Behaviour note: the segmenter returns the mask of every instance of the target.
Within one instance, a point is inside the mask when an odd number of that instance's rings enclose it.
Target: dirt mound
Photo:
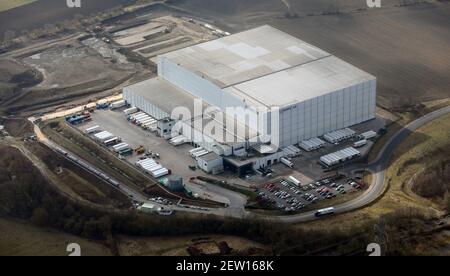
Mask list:
[[[31,69],[28,70],[20,74],[15,75],[11,78],[10,82],[16,84],[17,84],[17,86],[21,88],[30,87],[39,84],[43,79],[43,75],[39,72],[35,70]]]
[[[11,136],[16,137],[23,137],[32,133],[33,133],[33,128],[32,123],[25,119],[10,119],[0,118],[0,125],[4,125],[6,130]]]
[[[22,88],[31,87],[40,83],[43,79],[43,75],[38,71],[30,67],[23,65],[11,60],[0,60],[0,104],[20,94]]]

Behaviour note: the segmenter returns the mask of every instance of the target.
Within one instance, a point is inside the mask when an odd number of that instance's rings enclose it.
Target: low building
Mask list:
[[[197,158],[197,163],[200,168],[207,173],[216,174],[222,173],[224,171],[224,167],[223,158],[215,153],[211,152],[207,154]]]
[[[143,204],[137,208],[139,211],[146,212],[153,212],[157,211],[157,209],[154,204],[145,203]]]
[[[349,147],[334,153],[329,154],[321,157],[320,161],[324,164],[331,167],[350,160],[361,155],[359,151],[352,147]]]
[[[160,183],[162,184],[170,190],[173,191],[182,191],[184,190],[184,186],[182,177],[173,175],[161,179]]]

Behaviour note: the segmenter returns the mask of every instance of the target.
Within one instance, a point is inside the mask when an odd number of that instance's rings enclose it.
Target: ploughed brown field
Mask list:
[[[68,8],[65,0],[39,0],[27,5],[21,6],[14,9],[8,10],[0,13],[0,36],[7,30],[10,30],[19,32],[23,30],[30,30],[37,27],[42,27],[46,24],[73,18],[76,15],[82,15],[84,16],[103,11],[117,6],[129,4],[135,2],[134,0],[83,0],[81,8]]]
[[[270,24],[278,28],[332,53],[341,58],[378,77],[378,104],[384,107],[391,108],[413,105],[424,101],[445,98],[450,96],[450,8],[450,1],[431,1],[421,4],[398,7],[399,0],[382,0],[382,9],[368,9],[365,0],[339,0],[335,1],[319,0],[259,0],[241,1],[219,0],[210,5],[206,5],[207,0],[182,0],[177,5],[201,16],[217,20],[219,25],[228,26],[235,31],[246,29],[263,24]]]
[[[424,101],[448,98],[450,94],[450,46],[450,0],[429,0],[425,3],[413,4],[421,1],[405,0],[382,0],[382,9],[371,9],[367,7],[366,0],[238,0],[169,0],[168,3],[186,12],[202,18],[233,32],[244,30],[264,24],[270,24],[328,51],[370,73],[378,77],[378,104],[389,109],[415,105]],[[68,14],[75,13],[62,6],[64,1],[50,0],[43,0],[9,11],[0,13],[0,33],[7,29],[21,30],[67,18]],[[91,1],[75,12],[85,15],[133,1],[115,0],[113,1]],[[10,18],[22,18],[19,23]],[[39,9],[44,9],[48,12],[40,14]],[[399,3],[409,3],[409,5],[399,5]],[[18,16],[28,14],[31,16]]]

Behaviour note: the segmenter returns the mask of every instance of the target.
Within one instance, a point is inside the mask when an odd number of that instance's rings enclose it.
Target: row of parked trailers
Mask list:
[[[135,124],[141,127],[146,130],[150,130],[152,131],[156,130],[156,128],[157,120],[144,112],[138,110],[138,109],[134,107],[123,111],[127,115],[127,119],[134,124]]]
[[[159,178],[165,176],[169,174],[169,170],[158,163],[153,159],[151,158],[147,158],[136,162],[136,165],[142,169],[147,173],[151,175],[155,178]]]
[[[171,139],[170,139],[169,143],[174,146],[178,146],[189,142],[189,139],[181,135],[174,137]]]
[[[102,143],[107,140],[108,140],[114,137],[115,136],[111,133],[107,131],[102,131],[94,134],[94,138],[98,141]]]
[[[196,159],[209,153],[211,152],[201,147],[198,148],[195,148],[189,151],[190,156],[194,158],[195,159]]]
[[[337,143],[342,141],[347,140],[356,136],[356,132],[353,130],[349,128],[344,128],[346,129],[343,129],[331,132],[328,133],[323,136],[325,140],[331,143]]]
[[[130,145],[126,143],[120,142],[122,143],[117,144],[113,146],[112,147],[114,151],[114,152],[119,153],[125,150],[131,149]]]
[[[369,131],[365,132],[359,135],[360,139],[367,140],[371,139],[377,136],[377,133],[376,132],[371,130],[372,131]]]
[[[322,163],[330,167],[331,167],[350,160],[353,159],[361,154],[359,151],[352,147],[349,147],[344,149],[337,152],[326,155],[321,157],[320,160]]]
[[[282,149],[282,150],[288,158],[289,157],[295,157],[300,156],[301,152],[302,151],[298,148],[292,145]]]
[[[308,152],[319,149],[325,146],[325,141],[324,141],[321,139],[316,137],[308,140],[302,141],[299,145],[301,148]]]
[[[111,110],[121,108],[127,105],[126,101],[124,100],[121,100],[111,103],[111,105],[109,106]]]
[[[118,137],[111,133],[107,131],[102,131],[100,130],[100,126],[97,125],[89,128],[84,131],[88,134],[93,134],[94,137],[96,141],[102,144],[107,147],[112,147],[115,153],[119,154],[123,156],[132,154],[134,152],[133,151],[130,145],[122,142],[121,138]]]

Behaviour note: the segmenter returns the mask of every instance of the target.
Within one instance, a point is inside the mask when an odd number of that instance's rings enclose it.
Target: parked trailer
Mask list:
[[[110,104],[108,103],[97,103],[96,105],[96,109],[106,109],[110,107]]]
[[[143,122],[148,121],[146,120],[150,120],[150,117],[147,116],[141,119],[132,121],[133,124],[140,126],[142,123]]]
[[[123,156],[128,156],[133,155],[133,150],[130,148],[126,149],[125,149],[117,153],[120,155]]]
[[[140,112],[139,113],[130,117],[130,119],[132,122],[144,117],[149,116],[146,113]]]
[[[128,144],[124,144],[126,145],[123,145],[114,149],[115,152],[118,153],[121,151],[126,150],[132,150]]]
[[[114,146],[113,147],[114,150],[124,145],[128,145],[125,143],[120,143]]]
[[[128,144],[124,144],[126,145],[123,145],[114,149],[115,152],[117,153],[121,151],[130,149],[132,150],[130,146]]]
[[[97,140],[101,142],[102,142],[109,139],[114,137],[114,135],[107,131],[103,131],[105,132],[101,132],[94,135]]]
[[[377,133],[374,131],[369,131],[362,133],[359,137],[362,139],[368,140],[373,138],[377,136]]]
[[[132,124],[133,123],[137,123],[136,122],[145,118],[149,117],[149,115],[148,115],[144,113],[144,114],[139,115],[131,119]]]
[[[177,146],[184,144],[188,142],[188,139],[186,137],[182,137],[178,138],[177,136],[177,139],[172,139],[170,142],[172,145]]]
[[[285,148],[281,150],[287,155],[285,156],[291,157],[295,157],[296,155],[296,153],[295,152],[288,148]]]
[[[133,107],[129,108],[123,111],[126,115],[129,115],[135,113],[139,110],[137,107]]]
[[[193,154],[194,158],[197,158],[205,155],[209,153],[210,152],[206,150],[202,150],[202,151],[197,152]]]
[[[157,120],[153,119],[149,121],[141,124],[141,128],[142,127],[146,125],[153,125],[157,123]]]
[[[149,118],[147,119],[138,121],[137,124],[139,126],[141,126],[147,123],[153,122],[154,124],[155,120],[153,118]]]
[[[156,172],[155,172],[152,174],[154,178],[159,178],[165,176],[169,174],[169,171],[166,169],[164,168],[160,170]]]
[[[159,164],[154,164],[156,165],[149,166],[148,169],[150,172],[155,172],[162,169],[163,167],[163,166]]]
[[[292,183],[300,187],[301,183],[299,180],[292,176],[289,176],[288,180]]]
[[[140,116],[140,117],[135,119],[135,122],[138,123],[139,123],[146,120],[151,119],[153,118],[147,114],[142,115],[144,116]]]
[[[120,108],[126,106],[126,104],[127,104],[125,100],[121,100],[114,102],[110,105],[110,109],[115,109]]]
[[[367,144],[367,140],[363,139],[365,140],[360,140],[354,143],[354,148],[358,148],[366,145]]]
[[[155,164],[157,163],[152,159],[146,159],[142,160],[135,163],[139,166],[143,166]]]
[[[150,158],[145,158],[145,159],[137,161],[136,164],[141,164],[149,162],[153,162],[152,161],[154,162],[154,159]]]
[[[102,142],[106,140],[110,139],[114,137],[114,135],[110,133],[108,133],[104,135],[99,138],[100,141]]]
[[[100,130],[100,126],[98,125],[91,127],[86,129],[85,132],[85,133],[90,134],[92,134]]]
[[[281,158],[280,161],[284,164],[290,168],[293,168],[294,167],[294,163],[291,161],[285,158]]]
[[[312,139],[302,141],[299,145],[301,148],[309,152],[310,151],[316,150],[323,147],[325,144],[325,142],[319,138],[315,137],[314,138],[310,138]]]
[[[301,150],[298,148],[292,145],[290,146],[287,147],[287,148],[294,152],[295,152],[296,156],[299,156],[301,154]]]
[[[155,119],[153,117],[149,116],[148,117],[138,120],[137,123],[141,124],[145,122],[146,121],[155,121]]]
[[[107,146],[107,147],[115,145],[121,142],[121,139],[117,137],[115,137],[110,139],[109,139],[105,141],[104,142],[105,146]]]
[[[189,151],[189,154],[192,156],[190,157],[195,157],[195,154],[199,152],[203,151],[205,150],[201,147],[197,148],[196,148]]]
[[[142,112],[139,112],[132,114],[128,116],[127,117],[128,120],[132,120],[133,119],[137,116],[144,114],[144,112],[140,111]]]
[[[154,163],[155,164],[147,164],[141,167],[144,169],[150,172],[153,171],[157,170],[162,168],[162,165]]]
[[[156,127],[156,123],[157,123],[156,121],[151,123],[146,123],[146,124],[141,126],[143,129],[148,130],[152,128],[153,127],[157,128]]]
[[[156,165],[159,165],[155,163],[151,163],[153,164],[144,164],[139,166],[142,168],[142,169],[150,171],[150,169]]]

